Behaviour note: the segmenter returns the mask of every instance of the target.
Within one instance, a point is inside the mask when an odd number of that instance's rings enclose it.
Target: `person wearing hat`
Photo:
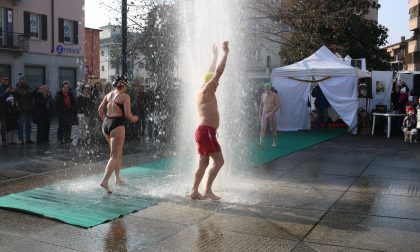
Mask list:
[[[277,125],[275,115],[276,112],[279,108],[279,98],[277,94],[273,92],[272,85],[269,81],[263,85],[265,92],[261,96],[261,100],[259,108],[259,116],[261,125],[259,143],[258,141],[258,146],[262,146],[268,123],[271,125],[273,134],[273,140],[272,147],[277,147]]]
[[[407,116],[404,117],[403,123],[402,130],[404,134],[404,142],[417,143],[417,136],[418,132],[416,127],[417,121],[415,113],[414,115],[414,110],[412,106],[407,106],[406,109]]]
[[[105,189],[108,194],[112,193],[109,187],[109,180],[112,174],[115,173],[115,183],[118,185],[124,183],[120,176],[120,172],[122,161],[122,155],[125,136],[125,117],[131,122],[134,123],[138,121],[138,116],[134,116],[131,111],[131,104],[130,97],[127,93],[127,79],[123,76],[117,75],[113,85],[116,89],[107,94],[102,101],[98,109],[100,117],[103,122],[102,127],[102,131],[110,147],[110,157],[105,169],[105,173],[100,186]]]

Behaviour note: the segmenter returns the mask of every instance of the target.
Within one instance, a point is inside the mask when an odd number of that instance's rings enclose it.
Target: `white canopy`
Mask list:
[[[323,46],[315,53],[304,60],[288,66],[273,69],[272,74],[272,84],[278,91],[280,102],[280,108],[276,114],[278,130],[289,130],[310,129],[310,109],[307,105],[310,94],[311,83],[315,83],[319,85],[325,96],[331,105],[345,123],[352,129],[357,125],[358,93],[357,80],[362,74],[359,69],[347,65],[330,51],[327,47]]]

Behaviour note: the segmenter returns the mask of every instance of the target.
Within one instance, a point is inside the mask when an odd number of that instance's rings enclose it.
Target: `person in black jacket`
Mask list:
[[[3,76],[2,80],[1,78],[0,91],[0,127],[1,137],[3,145],[6,145],[6,133],[5,122],[4,113],[5,97],[2,97],[10,90],[11,86],[9,80],[10,79],[6,76]]]
[[[10,95],[10,96],[6,98],[6,102],[4,106],[5,125],[7,133],[7,144],[10,145],[17,144],[17,140],[18,122],[18,109],[13,95]]]
[[[48,85],[38,85],[34,94],[34,109],[33,116],[34,122],[37,126],[37,134],[36,139],[38,144],[49,143],[50,122],[50,118],[52,114],[53,108],[53,102],[51,97],[49,94]]]
[[[22,75],[19,80],[16,86],[16,101],[18,109],[19,115],[19,129],[18,133],[19,135],[19,139],[23,145],[23,143],[31,144],[34,143],[30,138],[31,134],[31,126],[33,107],[33,92],[28,85],[26,80],[24,76]],[[24,137],[25,134],[25,139]]]
[[[76,101],[73,95],[70,91],[70,81],[64,81],[61,87],[61,90],[56,93],[54,101],[55,109],[56,114],[57,112],[58,118],[58,122],[59,122],[57,134],[57,141],[63,144],[72,142],[70,138],[71,134],[72,123],[73,119],[76,115],[77,108],[76,107]]]

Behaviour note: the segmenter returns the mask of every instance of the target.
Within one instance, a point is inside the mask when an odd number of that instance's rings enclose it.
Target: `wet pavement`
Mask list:
[[[0,209],[0,251],[304,251],[420,251],[420,145],[404,143],[401,137],[387,138],[383,136],[345,135],[252,169],[237,187],[227,187],[220,193],[226,200],[218,202],[190,200],[182,195],[169,198],[157,205],[89,229],[85,229],[29,214]],[[33,146],[17,146],[14,151],[9,148],[0,156],[0,194],[3,195],[49,184],[60,180],[85,176],[102,172],[106,156],[105,151],[83,164],[75,153],[58,146],[45,148]],[[139,144],[124,157],[124,166],[145,162],[160,157],[153,154],[154,148],[145,149]]]

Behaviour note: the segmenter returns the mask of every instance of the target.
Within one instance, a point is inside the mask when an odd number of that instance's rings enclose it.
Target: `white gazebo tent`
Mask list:
[[[315,83],[318,84],[332,107],[349,127],[350,130],[355,128],[357,124],[358,96],[358,87],[357,83],[359,77],[366,76],[366,72],[362,72],[357,68],[353,67],[346,64],[330,51],[327,47],[323,46],[311,56],[297,63],[283,67],[273,69],[272,74],[272,83],[274,88],[277,89],[280,101],[280,109],[276,112],[277,124],[277,129],[283,131],[294,131],[302,129],[310,129],[310,110],[307,104],[310,93],[311,84]]]

